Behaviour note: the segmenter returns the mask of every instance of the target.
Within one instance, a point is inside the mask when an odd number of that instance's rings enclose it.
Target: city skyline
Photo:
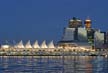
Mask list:
[[[63,28],[67,26],[68,24],[69,19],[70,19],[75,16],[75,17],[82,18],[80,19],[84,21],[88,16],[89,16],[92,21],[92,26],[93,28],[97,28],[103,31],[107,31],[108,29],[106,26],[108,25],[107,16],[108,11],[107,8],[107,3],[108,1],[96,1],[90,0],[92,1],[86,0],[81,1],[75,0],[71,0],[67,1],[63,0],[58,1],[58,0],[53,1],[47,0],[43,1],[43,0],[23,0],[13,0],[7,1],[9,0],[3,0],[5,1],[0,1],[0,35],[0,42],[2,42],[6,40],[14,40],[19,41],[21,40],[26,41],[30,40],[33,41],[37,40],[40,42],[44,41],[42,40],[47,40],[48,42],[52,40],[54,40],[54,42],[56,42],[60,40],[63,32]]]

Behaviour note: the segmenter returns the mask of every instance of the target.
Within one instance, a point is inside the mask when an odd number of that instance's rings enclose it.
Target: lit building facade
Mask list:
[[[76,46],[76,45],[73,45],[74,43],[77,44],[77,46],[86,47],[86,48],[88,47],[91,48],[91,45],[88,43],[88,35],[87,35],[87,29],[83,27],[82,22],[80,19],[74,18],[69,21],[69,24],[68,27],[64,29],[64,33],[61,41],[59,42],[60,45],[66,45],[68,47],[67,45],[68,45],[72,47],[73,46],[73,47]],[[70,45],[71,43],[72,45]],[[72,43],[73,43],[73,44]]]
[[[94,36],[95,47],[98,48],[102,48],[105,41],[105,33],[103,33],[99,31],[95,31]]]
[[[62,39],[59,43],[61,44],[65,44],[63,43],[67,44],[74,43],[78,45],[79,46],[86,46],[87,45],[93,48],[102,48],[105,43],[108,42],[108,38],[106,37],[106,33],[104,32],[102,32],[96,29],[93,29],[91,23],[92,25],[92,21],[88,18],[84,21],[84,26],[83,28],[82,21],[80,19],[74,18],[69,20],[69,24],[67,28],[64,29],[64,33]]]
[[[75,28],[65,28],[64,34],[62,40],[63,41],[73,41],[75,37],[74,35],[75,33]]]
[[[87,42],[87,33],[86,29],[80,27],[79,29],[78,27],[78,41],[85,42]]]

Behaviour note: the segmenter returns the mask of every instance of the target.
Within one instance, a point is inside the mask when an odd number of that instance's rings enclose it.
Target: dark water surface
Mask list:
[[[93,57],[87,56],[63,56],[65,57],[61,56],[0,56],[0,73],[108,73],[108,58],[106,58],[102,56]]]

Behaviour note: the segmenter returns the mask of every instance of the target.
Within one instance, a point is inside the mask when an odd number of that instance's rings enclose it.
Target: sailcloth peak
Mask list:
[[[46,41],[44,40],[41,45],[40,47],[43,48],[48,48],[46,44]]]
[[[48,48],[55,48],[53,41],[53,40],[48,44]]]
[[[40,47],[37,40],[36,40],[34,44],[31,46],[34,48],[40,48]]]
[[[25,48],[32,48],[30,41],[29,39],[25,46]]]

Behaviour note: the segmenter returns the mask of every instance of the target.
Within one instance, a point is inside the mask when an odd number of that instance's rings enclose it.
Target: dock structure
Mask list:
[[[108,47],[104,47],[104,45],[108,45],[108,39],[106,35],[107,35],[106,32],[101,32],[100,29],[98,29],[92,28],[92,20],[89,18],[85,19],[84,24],[83,23],[81,19],[74,17],[73,18],[69,20],[69,23],[67,27],[65,27],[63,35],[61,39],[61,41],[60,39],[56,45],[55,45],[52,40],[48,45],[47,42],[45,40],[40,44],[39,45],[37,39],[32,45],[29,39],[25,45],[22,40],[20,42],[13,45],[11,45],[5,44],[1,45],[0,50],[0,55],[104,55],[108,54]]]
[[[26,56],[31,55],[43,55],[41,56],[46,55],[50,56],[54,55],[52,56],[61,55],[59,56],[66,55],[76,55],[74,56],[79,55],[77,56],[81,55],[79,56],[83,55],[87,55],[85,56],[92,55],[104,55],[108,54],[108,52],[107,54],[108,50],[105,50],[101,51],[90,48],[92,49],[89,48],[86,48],[82,46],[79,46],[75,44],[68,45],[70,44],[66,45],[68,44],[62,45],[64,44],[60,45],[54,45],[53,41],[52,41],[47,45],[45,41],[44,40],[40,46],[38,43],[38,41],[35,41],[35,43],[31,44],[29,40],[24,46],[22,39],[20,42],[15,45],[11,46],[12,45],[2,45],[0,49],[0,54],[1,56],[8,55],[14,56],[16,55],[20,56],[18,55],[22,56],[21,55],[23,56],[24,54],[24,56],[28,55]]]

